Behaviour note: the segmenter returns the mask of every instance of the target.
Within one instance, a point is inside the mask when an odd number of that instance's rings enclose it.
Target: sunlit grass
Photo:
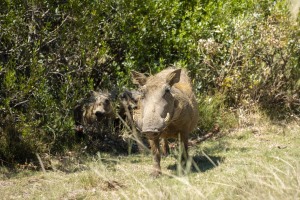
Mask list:
[[[275,125],[270,122],[266,121],[255,126],[245,127],[231,131],[219,137],[211,139],[190,148],[191,158],[187,175],[179,175],[176,168],[176,159],[177,155],[175,150],[169,157],[162,158],[162,176],[156,179],[149,176],[152,168],[152,159],[150,155],[137,154],[128,156],[114,156],[103,153],[87,158],[82,164],[81,170],[77,170],[73,172],[65,172],[61,170],[43,172],[30,172],[24,171],[12,176],[7,176],[8,172],[1,168],[3,174],[0,183],[1,198],[6,199],[300,199],[300,145],[299,124],[295,123],[289,124],[279,124]]]

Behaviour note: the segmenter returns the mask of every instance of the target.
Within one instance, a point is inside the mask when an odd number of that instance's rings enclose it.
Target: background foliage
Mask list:
[[[275,1],[271,0],[254,1],[250,0],[221,0],[217,1],[199,0],[186,1],[182,0],[151,0],[146,2],[139,0],[75,0],[11,1],[5,0],[0,3],[0,150],[1,163],[25,162],[34,157],[34,153],[39,152],[56,153],[71,148],[74,142],[74,123],[72,117],[72,110],[76,102],[91,89],[132,87],[129,74],[132,69],[149,73],[155,73],[170,65],[176,65],[187,68],[190,72],[198,97],[201,116],[199,126],[202,131],[209,131],[217,123],[224,128],[234,124],[234,113],[230,110],[238,108],[247,109],[256,103],[267,111],[277,111],[277,117],[286,117],[288,112],[299,118],[300,108],[299,96],[300,86],[300,35],[299,24],[290,18],[286,2],[282,0]]]

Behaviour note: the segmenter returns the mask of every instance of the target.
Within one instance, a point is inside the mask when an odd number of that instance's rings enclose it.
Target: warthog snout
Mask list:
[[[157,129],[153,129],[155,130],[148,130],[142,131],[143,134],[150,139],[154,139],[159,137],[161,133],[162,132]]]
[[[142,130],[142,133],[145,134],[158,133],[160,132],[160,130],[156,128],[152,128],[154,129],[150,129]]]
[[[99,118],[104,117],[105,113],[101,112],[102,111],[98,111],[94,113],[96,114],[95,115]]]
[[[152,134],[153,133],[160,133],[165,129],[167,124],[165,122],[164,118],[157,116],[156,118],[152,118],[150,119],[145,117],[142,121],[142,125],[141,132],[147,136]],[[145,114],[143,115],[150,116],[146,114]]]

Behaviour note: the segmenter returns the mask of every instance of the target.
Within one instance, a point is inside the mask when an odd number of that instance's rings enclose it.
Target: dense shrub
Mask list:
[[[58,152],[70,148],[74,142],[72,110],[77,100],[84,96],[89,90],[99,88],[113,88],[132,87],[129,74],[132,69],[149,73],[154,73],[172,64],[188,68],[191,73],[200,104],[201,122],[198,127],[205,131],[210,130],[216,122],[225,128],[234,121],[231,113],[230,118],[224,117],[231,107],[246,107],[255,102],[270,110],[278,109],[299,115],[300,66],[300,31],[295,21],[290,20],[288,10],[284,1],[265,0],[257,2],[249,0],[210,1],[204,0],[194,0],[190,1],[174,0],[159,1],[151,0],[146,2],[138,0],[64,1],[32,1],[1,1],[0,23],[0,155],[3,162],[12,163],[16,161],[24,162],[29,158],[33,158],[35,152]]]

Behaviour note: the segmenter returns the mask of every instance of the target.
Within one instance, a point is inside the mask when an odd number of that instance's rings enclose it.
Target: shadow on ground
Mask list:
[[[189,168],[187,171],[194,173],[200,172],[204,172],[212,169],[219,166],[223,161],[224,163],[225,158],[216,156],[204,156],[196,155],[195,157],[194,155],[190,161],[189,160],[187,165]],[[177,171],[178,167],[178,163],[174,163],[176,164],[169,165],[167,168],[174,171]]]

